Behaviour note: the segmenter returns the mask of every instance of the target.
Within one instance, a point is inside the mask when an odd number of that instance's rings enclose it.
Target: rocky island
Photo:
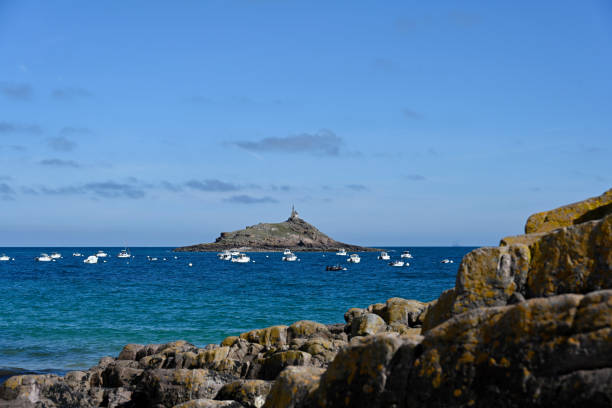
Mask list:
[[[599,197],[530,217],[524,235],[503,238],[499,246],[476,249],[465,256],[458,270],[455,287],[443,292],[438,299],[428,303],[398,298],[345,312],[345,323],[328,325],[307,321],[258,329],[228,337],[220,343],[199,347],[183,341],[161,344],[127,344],[117,358],[103,356],[98,365],[86,371],[72,371],[61,377],[54,375],[13,376],[0,386],[0,407],[166,407],[185,408],[208,407],[258,408],[361,407],[366,408],[399,407],[612,407],[612,190]]]
[[[292,207],[291,215],[286,221],[278,223],[260,223],[241,230],[230,232],[222,232],[214,243],[200,244],[173,249],[177,252],[216,252],[233,249],[237,249],[244,252],[275,252],[290,249],[291,251],[314,252],[337,251],[340,247],[352,252],[379,251],[380,249],[365,247],[338,242],[326,235],[310,224],[300,218],[297,211]]]

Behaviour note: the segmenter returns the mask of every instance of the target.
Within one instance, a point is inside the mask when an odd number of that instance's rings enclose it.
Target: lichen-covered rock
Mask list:
[[[237,378],[206,369],[155,369],[145,371],[133,395],[134,402],[139,406],[150,406],[161,405],[169,407],[194,399],[205,398],[213,398],[224,384],[237,380]]]
[[[584,396],[573,395],[574,405],[609,406],[612,402],[612,387],[609,382],[612,363],[612,290],[591,293],[585,296],[571,294],[545,298],[532,299],[513,306],[479,308],[454,317],[429,331],[420,346],[422,351],[415,359],[409,370],[407,385],[419,391],[406,394],[406,406],[494,406],[506,407],[529,406],[567,406],[558,391],[571,385],[569,378],[574,378],[578,388],[584,390]],[[585,396],[597,394],[595,400]],[[592,369],[592,376],[583,374]]]
[[[603,289],[612,288],[612,214],[600,220],[583,223],[579,225],[558,229],[546,235],[531,246],[532,257],[525,295],[529,297],[549,296],[565,293],[583,293]]]
[[[302,366],[310,364],[312,357],[310,354],[302,351],[292,350],[280,352],[275,353],[263,360],[262,369],[260,375],[262,379],[269,380],[274,380],[283,369],[288,366]]]
[[[135,385],[139,376],[143,373],[143,369],[139,368],[137,362],[130,360],[117,360],[117,361],[108,365],[101,373],[101,377],[102,381],[100,385],[106,387],[114,388]]]
[[[318,386],[320,378],[325,370],[322,368],[289,366],[283,370],[277,378],[264,404],[264,408],[305,408],[312,398],[314,392]]]
[[[332,336],[329,330],[326,325],[312,321],[304,320],[293,323],[288,329],[288,334],[290,339],[301,338],[322,337],[327,338],[331,338]]]
[[[241,404],[236,401],[220,401],[209,399],[198,399],[194,400],[191,400],[177,405],[172,408],[245,408]]]
[[[383,307],[372,307],[372,312],[382,317],[387,324],[400,323],[406,326],[411,327],[422,324],[419,318],[421,314],[427,306],[427,304],[416,300],[411,300],[395,297],[387,300]]]
[[[597,219],[601,219],[607,215],[612,214],[612,188],[598,197],[593,197],[583,201],[563,206],[553,210],[538,213],[534,214],[529,217],[525,226],[525,234],[551,231],[558,228],[570,226]]]
[[[272,383],[268,381],[258,380],[240,380],[225,385],[220,389],[215,399],[220,400],[234,400],[238,402],[246,408],[260,408],[263,406],[272,386]]]
[[[424,312],[422,331],[424,333],[441,323],[449,319],[452,315],[453,305],[457,296],[454,287],[443,292],[437,300],[430,304]]]
[[[252,343],[256,343],[268,347],[281,347],[287,344],[287,336],[288,326],[282,325],[278,325],[262,329],[257,329],[241,334],[240,338],[248,341]]]
[[[365,313],[354,318],[351,323],[351,334],[353,337],[358,336],[365,336],[374,334],[382,332],[386,330],[387,325],[385,321],[379,316],[375,314],[371,313]]]
[[[325,373],[321,377],[319,386],[312,399],[321,407],[358,407],[371,408],[380,406],[381,398],[389,373],[389,366],[393,357],[402,344],[402,340],[396,335],[386,334],[380,334],[353,340],[355,344],[340,351]]]
[[[0,387],[0,405],[6,402],[5,406],[14,407],[64,407],[69,408],[86,407],[94,407],[99,405],[102,401],[103,396],[101,392],[93,391],[89,389],[88,381],[82,381],[86,377],[81,376],[69,378],[70,383],[66,382],[64,378],[54,375],[48,374],[46,375],[24,375],[9,377]]]

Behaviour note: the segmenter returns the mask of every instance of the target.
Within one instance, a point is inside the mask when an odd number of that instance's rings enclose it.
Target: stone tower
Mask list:
[[[299,219],[298,213],[295,209],[293,205],[292,204],[291,216],[290,214],[289,220],[294,220]]]

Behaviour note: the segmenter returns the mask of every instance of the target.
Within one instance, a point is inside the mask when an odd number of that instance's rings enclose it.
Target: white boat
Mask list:
[[[239,250],[235,249],[230,249],[230,251],[229,251],[232,257],[233,256],[239,256],[240,254]]]
[[[71,255],[74,257],[80,257],[84,256],[82,254],[78,252],[75,252]]]
[[[293,262],[298,260],[296,259],[298,259],[296,255],[290,251],[289,252],[289,253],[282,257],[282,261]]]
[[[246,263],[250,262],[250,257],[243,253],[239,253],[238,255],[231,258],[231,262],[242,263]]]
[[[445,259],[440,262],[446,264],[450,263],[454,263],[454,261],[453,260]]]
[[[61,254],[57,252],[53,252],[50,256],[51,259],[58,259],[62,258]]]
[[[360,263],[361,258],[356,254],[351,254],[347,261],[353,263]]]
[[[100,249],[96,255],[99,258],[107,257],[108,255],[108,254],[101,250]]]
[[[89,264],[96,264],[98,261],[98,257],[95,255],[90,255],[92,256],[88,256],[83,262]]]
[[[232,256],[231,252],[227,250],[225,250],[222,252],[217,254],[218,258],[221,260],[231,260]]]
[[[347,254],[346,250],[344,248],[340,248],[338,252],[337,251],[336,255],[341,256],[346,256]]]
[[[119,258],[130,258],[131,256],[131,254],[126,250],[128,249],[124,249],[120,251],[120,253],[116,256]]]
[[[147,256],[147,259],[150,261],[157,261],[158,259],[157,257],[153,257]]]
[[[36,261],[41,262],[48,262],[52,261],[52,258],[48,255],[46,253],[42,253],[41,255],[35,258]]]
[[[2,254],[0,257],[0,261],[9,261],[10,259],[10,257],[5,254]]]
[[[285,256],[292,254],[291,250],[287,249],[284,249],[283,254]]]
[[[413,257],[410,253],[409,251],[405,251],[399,256],[402,258],[411,258]]]
[[[388,253],[383,251],[378,257],[379,260],[390,260],[390,255],[389,257]]]
[[[389,263],[389,265],[393,267],[402,267],[406,265],[407,266],[408,264],[403,261],[399,260],[396,260]]]

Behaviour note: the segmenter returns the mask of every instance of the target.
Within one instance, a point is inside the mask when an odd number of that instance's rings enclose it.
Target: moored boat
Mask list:
[[[338,252],[337,251],[336,255],[341,256],[347,256],[347,253],[345,249],[344,248],[340,248]]]
[[[390,260],[390,257],[387,252],[383,251],[378,257],[379,260]]]
[[[407,266],[410,264],[403,262],[405,261],[397,260],[396,260],[389,263],[389,266],[396,267],[400,267]]]
[[[358,254],[351,254],[347,261],[353,263],[360,263],[361,259]]]
[[[99,250],[96,255],[96,257],[101,258],[107,257],[108,255],[108,254],[101,250]]]
[[[290,251],[289,252],[289,253],[284,255],[282,258],[282,261],[291,262],[297,261],[297,259],[298,259],[296,255]]]
[[[83,262],[89,264],[96,264],[98,261],[98,257],[95,255],[90,255],[92,256],[88,256]]]
[[[246,263],[250,262],[250,257],[243,253],[239,253],[239,255],[231,258],[231,262],[238,263]]]
[[[403,251],[401,255],[399,256],[402,258],[413,258],[413,257],[410,253],[409,251]]]
[[[10,259],[10,257],[5,254],[2,254],[0,257],[0,261],[9,261]]]
[[[116,256],[119,258],[130,258],[131,256],[126,247],[126,249],[121,250],[119,254]]]
[[[48,262],[52,261],[52,259],[48,254],[44,253],[41,254],[41,255],[35,258],[36,261],[41,262]]]

